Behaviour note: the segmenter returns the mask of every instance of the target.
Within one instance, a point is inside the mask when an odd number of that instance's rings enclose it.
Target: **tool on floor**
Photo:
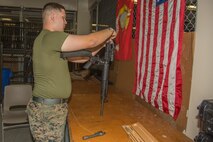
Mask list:
[[[102,131],[99,131],[91,135],[87,135],[82,137],[83,140],[85,140],[99,136],[102,136],[106,133]]]
[[[60,57],[64,59],[74,57],[88,57],[91,59],[85,64],[84,68],[87,69],[93,64],[102,65],[103,65],[103,69],[101,83],[101,106],[100,113],[101,117],[103,115],[104,107],[104,103],[107,102],[108,86],[108,80],[109,66],[110,62],[114,60],[114,48],[115,50],[114,43],[109,42],[111,43],[107,43],[105,49],[105,53],[103,58],[101,58],[98,56],[92,56],[92,55],[91,51],[86,50],[82,50],[69,52],[61,52],[61,53]]]

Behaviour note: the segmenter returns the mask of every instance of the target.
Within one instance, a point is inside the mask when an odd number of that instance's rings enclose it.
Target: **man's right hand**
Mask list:
[[[112,31],[112,36],[111,34],[110,40],[114,40],[112,39],[116,38],[117,35],[116,31],[112,28],[110,28],[108,29]]]

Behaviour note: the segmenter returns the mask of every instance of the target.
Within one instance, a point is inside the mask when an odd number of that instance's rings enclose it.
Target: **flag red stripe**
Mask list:
[[[171,59],[174,48],[174,31],[175,25],[176,15],[176,11],[177,1],[175,0],[173,5],[172,20],[170,27],[170,34],[168,38],[169,38],[169,48],[168,59],[168,63],[166,71],[166,75],[165,80],[163,87],[162,97],[163,107],[164,112],[169,113],[168,98],[168,85],[170,68]]]
[[[178,56],[177,63],[176,67],[177,65],[176,80],[176,87],[177,85],[175,92],[176,92],[175,97],[176,95],[175,102],[175,109],[176,107],[174,114],[174,119],[176,119],[179,113],[181,108],[182,96],[182,79],[181,70],[180,63],[181,65],[181,61],[180,57],[181,59],[182,48],[183,38],[184,24],[180,24],[179,28],[181,29],[179,29],[180,33],[179,31],[178,47],[181,47],[179,48],[178,49]],[[179,20],[180,18],[180,23],[183,23],[184,21],[185,2],[184,0],[181,0],[180,9]]]
[[[144,0],[143,11],[143,18],[142,22],[143,20],[142,27],[142,31],[143,29],[141,40],[142,38],[141,44],[142,42],[141,47],[139,47],[141,50],[141,52],[140,65],[139,64],[140,70],[139,79],[140,83],[139,81],[139,87],[143,87],[141,85],[142,82],[140,81],[142,80],[141,78],[142,76],[141,75],[142,71],[141,73],[142,69],[143,58],[144,52],[144,44],[145,40],[144,42],[145,37],[145,33],[144,29],[145,31],[145,26],[146,12],[146,0]],[[143,95],[140,91],[140,96],[144,96]]]
[[[151,29],[152,12],[152,2],[154,1],[150,0],[148,4],[149,9],[148,9],[147,13],[148,17],[148,25],[147,40],[145,41],[146,43],[146,48],[145,46],[146,50],[146,56],[145,54],[146,58],[145,56],[146,60],[145,67],[145,71],[144,75],[143,82],[142,94],[145,95],[146,95],[145,98],[146,102],[147,100],[147,96],[148,95],[144,94],[144,90],[145,92],[147,82],[145,81],[147,81],[148,67],[149,59],[150,45]]]
[[[159,78],[158,82],[157,93],[155,99],[155,105],[158,109],[159,105],[158,103],[160,88],[161,90],[162,85],[164,72],[163,67],[164,54],[164,50],[166,35],[166,31],[168,19],[167,10],[168,12],[168,3],[166,2],[162,5],[164,5],[163,23],[162,32],[161,44],[160,48],[161,48],[160,56],[159,71]]]
[[[150,81],[150,85],[148,93],[148,102],[151,102],[151,98],[154,97],[152,96],[157,94],[152,94],[153,90],[153,85],[155,84],[153,84],[155,76],[156,59],[156,55],[157,43],[158,30],[159,18],[159,8],[158,6],[155,10],[155,21],[154,34],[154,38],[153,42],[154,42],[153,46],[153,50],[152,63]]]
[[[137,77],[139,73],[140,74],[139,70],[140,72],[140,68],[139,64],[140,66],[140,61],[136,60],[135,68],[136,72],[135,77],[135,83],[134,83],[135,85],[133,90],[133,94],[134,92],[136,95],[136,91],[139,85],[139,79],[140,81],[139,77]],[[136,29],[140,29],[140,25],[141,21],[140,20],[141,14],[140,10],[141,12],[141,1],[142,0],[138,1],[137,6],[137,10],[136,17],[138,17],[138,22],[136,22]],[[138,49],[139,45],[139,34],[140,30],[136,30],[135,35],[135,55],[136,57],[140,56],[138,55],[139,51]]]

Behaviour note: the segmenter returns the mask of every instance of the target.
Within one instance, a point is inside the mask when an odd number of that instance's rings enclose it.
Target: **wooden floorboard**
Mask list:
[[[73,89],[72,96],[69,103],[69,125],[72,130],[72,134],[74,142],[128,142],[130,141],[128,136],[122,127],[122,125],[129,125],[134,123],[139,122],[160,142],[192,142],[192,141],[164,120],[162,118],[145,107],[138,102],[134,100],[132,94],[123,94],[119,93],[109,85],[108,102],[104,104],[104,115],[100,117],[100,82],[94,79],[91,79],[87,81],[81,80],[73,80],[72,85]],[[83,136],[92,134],[98,131],[103,131],[107,133],[103,136],[96,137],[86,140],[82,140]]]

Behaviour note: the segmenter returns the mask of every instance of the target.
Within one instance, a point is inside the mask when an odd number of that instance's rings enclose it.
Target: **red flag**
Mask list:
[[[185,0],[167,0],[160,4],[156,2],[161,0],[138,0],[137,10],[136,33],[136,75],[134,92],[146,101],[162,111],[171,115],[175,119],[176,119],[180,111],[182,99],[182,77],[181,73],[180,64],[182,45],[183,33]]]
[[[116,29],[117,33],[116,42],[116,47],[115,58],[119,60],[126,60],[131,59],[132,55],[131,41],[132,37],[132,29],[133,17],[133,13],[134,1],[132,0],[118,0],[117,4],[116,15]]]

